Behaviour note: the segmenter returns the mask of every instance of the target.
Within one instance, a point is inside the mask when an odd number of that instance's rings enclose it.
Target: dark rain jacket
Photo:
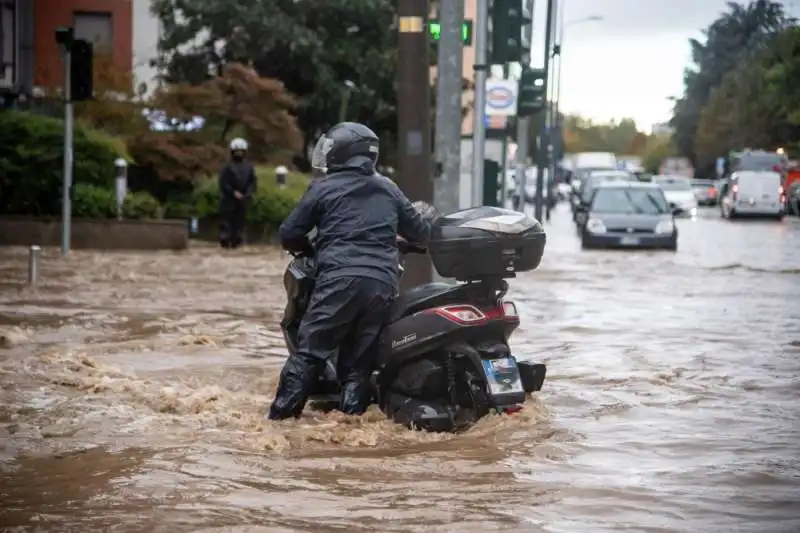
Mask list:
[[[316,226],[315,249],[318,281],[330,276],[368,277],[385,282],[396,288],[398,284],[398,267],[399,259],[396,241],[398,235],[413,243],[423,243],[430,237],[431,222],[423,218],[393,181],[378,174],[368,174],[354,170],[342,170],[313,181],[299,203],[278,229],[282,244],[289,251],[305,251],[309,247],[307,235]]]
[[[219,183],[221,199],[224,202],[234,197],[234,191],[240,192],[248,200],[252,198],[255,193],[257,184],[257,180],[253,164],[246,160],[240,161],[230,161],[225,164],[220,171],[219,178]]]

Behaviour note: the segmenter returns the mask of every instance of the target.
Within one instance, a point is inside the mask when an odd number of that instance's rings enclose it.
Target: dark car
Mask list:
[[[582,247],[586,249],[593,248],[652,248],[676,251],[678,232],[675,224],[674,215],[660,187],[649,183],[629,183],[618,181],[603,183],[595,189],[586,212],[587,218],[581,230]]]
[[[573,207],[573,219],[577,227],[580,229],[586,220],[585,213],[594,191],[602,183],[619,181],[624,182],[635,182],[637,178],[627,171],[613,170],[599,170],[588,173],[582,182],[577,192]]]

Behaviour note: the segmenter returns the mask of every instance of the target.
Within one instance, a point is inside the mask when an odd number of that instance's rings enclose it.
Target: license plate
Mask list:
[[[637,245],[640,243],[640,239],[635,237],[622,237],[620,240],[620,244],[623,245],[629,246],[630,245]]]
[[[490,393],[493,395],[524,393],[524,389],[522,384],[518,367],[515,359],[511,357],[499,358],[501,359],[482,360],[483,367]]]

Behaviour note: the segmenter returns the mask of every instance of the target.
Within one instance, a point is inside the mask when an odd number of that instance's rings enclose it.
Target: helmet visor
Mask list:
[[[327,166],[327,161],[328,155],[333,146],[334,142],[325,135],[322,135],[317,142],[311,156],[311,165],[313,169],[325,173]]]

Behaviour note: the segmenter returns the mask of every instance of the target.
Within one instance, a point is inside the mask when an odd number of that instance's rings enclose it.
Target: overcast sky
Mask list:
[[[564,24],[561,107],[565,112],[573,112],[599,120],[627,117],[635,118],[639,128],[648,131],[652,124],[666,121],[671,115],[672,104],[667,98],[682,94],[682,76],[690,58],[688,39],[702,37],[701,31],[726,10],[726,0],[560,0],[564,7]],[[535,0],[534,29],[534,59],[543,57],[546,0]],[[796,17],[800,14],[800,0],[787,1],[783,2]],[[580,21],[592,16],[604,17],[602,21],[592,22]]]

